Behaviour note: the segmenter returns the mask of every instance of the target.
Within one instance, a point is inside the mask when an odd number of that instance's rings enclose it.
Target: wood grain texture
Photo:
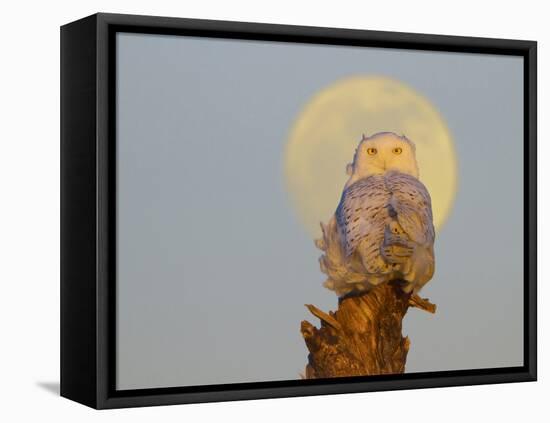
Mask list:
[[[410,342],[408,338],[402,336],[402,321],[409,307],[416,307],[435,314],[436,306],[416,295],[411,295],[403,292],[397,282],[380,285],[368,292],[356,295],[350,295],[340,298],[337,312],[326,313],[311,305],[305,305],[322,323],[319,329],[306,320],[301,322],[301,332],[309,352],[305,373],[305,379],[404,373]]]

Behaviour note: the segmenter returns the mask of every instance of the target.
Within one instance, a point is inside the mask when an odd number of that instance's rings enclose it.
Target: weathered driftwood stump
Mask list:
[[[338,310],[327,314],[312,305],[306,305],[312,314],[321,319],[321,328],[317,328],[307,321],[301,322],[301,331],[309,352],[305,375],[306,379],[387,374],[404,372],[410,340],[402,335],[402,321],[409,307],[416,307],[435,314],[436,306],[418,296],[404,293],[396,283],[381,284],[369,292],[357,295],[350,295],[340,298]]]

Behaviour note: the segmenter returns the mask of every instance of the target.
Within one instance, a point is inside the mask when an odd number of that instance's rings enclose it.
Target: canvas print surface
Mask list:
[[[116,389],[136,389],[349,376],[523,366],[523,61],[520,57],[142,34],[118,33],[116,62],[117,242],[116,297]]]

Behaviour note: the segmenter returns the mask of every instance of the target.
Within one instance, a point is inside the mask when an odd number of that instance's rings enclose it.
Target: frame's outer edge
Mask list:
[[[92,407],[97,406],[97,329],[96,284],[96,94],[96,16],[94,15],[61,27],[61,129],[61,225],[61,295],[60,302],[61,328],[60,344],[61,395],[65,397]]]
[[[94,408],[110,408],[328,394],[529,381],[536,380],[536,95],[536,43],[531,41],[509,40],[294,26],[111,14],[99,13],[64,26],[61,31],[61,373],[61,395]],[[156,31],[207,31],[203,34],[232,38],[267,38],[279,41],[366,45],[399,48],[523,55],[526,73],[525,134],[528,154],[525,158],[527,191],[526,262],[527,296],[525,300],[525,328],[528,342],[524,367],[460,372],[435,372],[431,374],[410,374],[401,380],[323,381],[315,384],[310,381],[279,383],[260,382],[251,386],[232,386],[176,392],[169,389],[126,391],[115,391],[116,364],[111,353],[116,339],[111,326],[115,311],[111,299],[114,292],[114,226],[109,226],[117,219],[109,206],[116,198],[116,192],[108,187],[113,177],[115,145],[114,106],[114,51],[108,48],[117,27],[144,27]]]
[[[97,408],[108,408],[108,399],[112,394],[113,386],[116,381],[109,378],[116,379],[116,357],[109,355],[116,343],[115,329],[110,330],[110,321],[115,328],[116,308],[113,299],[116,286],[115,274],[116,270],[115,264],[116,256],[115,248],[116,242],[116,214],[111,212],[115,209],[109,206],[116,202],[116,193],[115,188],[111,188],[109,181],[115,178],[114,165],[116,150],[115,122],[111,118],[114,114],[114,110],[110,110],[111,107],[115,108],[113,100],[116,87],[109,76],[114,72],[115,52],[109,49],[111,32],[102,14],[97,14],[97,155],[97,210],[98,214],[97,287],[98,330],[97,345],[98,360],[97,375]]]
[[[389,48],[396,48],[477,53],[510,54],[519,55],[536,43],[529,40],[506,39],[500,38],[483,38],[468,36],[444,35],[342,28],[293,25],[266,23],[181,18],[109,13],[97,13],[98,18],[106,23],[119,26],[148,28],[155,34],[185,31],[199,31],[204,33],[208,36],[220,36],[224,38],[254,39],[321,44],[344,45],[356,45]]]
[[[524,229],[528,238],[525,242],[527,254],[524,264],[528,279],[526,283],[528,288],[527,297],[524,303],[527,309],[524,314],[528,321],[524,323],[528,338],[528,356],[524,357],[528,364],[527,371],[532,380],[537,380],[537,278],[537,167],[537,57],[537,43],[532,41],[524,58],[526,64],[527,74],[523,77],[527,79],[525,86],[527,99],[525,103],[526,111],[524,111],[525,141],[528,146],[528,156],[524,159],[527,169],[525,175],[528,192],[526,196],[528,215],[523,217],[529,222]]]

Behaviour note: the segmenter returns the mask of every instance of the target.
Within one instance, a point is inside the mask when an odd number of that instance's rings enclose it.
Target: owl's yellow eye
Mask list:
[[[368,148],[367,151],[368,154],[371,155],[375,155],[377,153],[377,149],[375,148]]]
[[[402,148],[398,147],[394,148],[393,147],[392,152],[397,155],[398,155],[402,153]]]

